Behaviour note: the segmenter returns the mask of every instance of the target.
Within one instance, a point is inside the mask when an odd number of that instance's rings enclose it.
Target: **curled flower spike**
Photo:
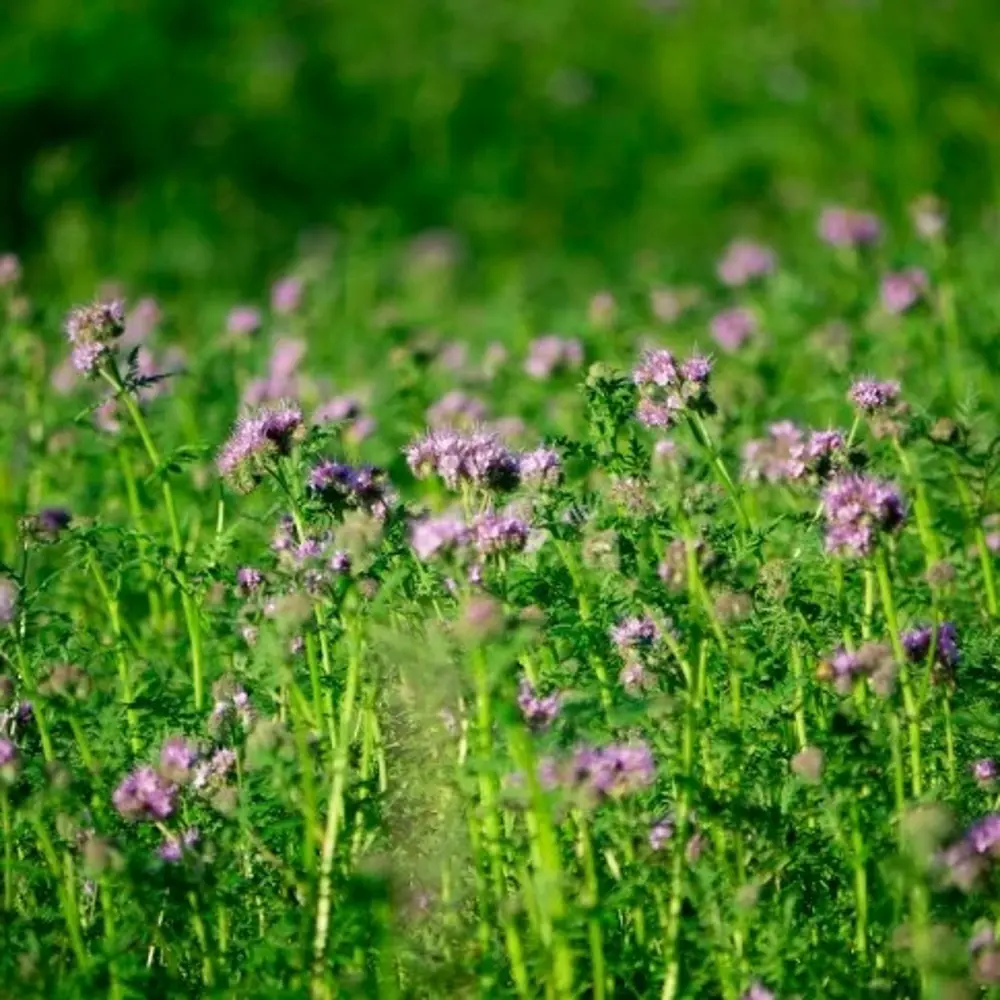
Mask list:
[[[731,287],[743,286],[755,280],[773,273],[776,267],[776,256],[771,249],[749,240],[734,240],[726,249],[717,266],[717,275],[722,283]]]
[[[823,479],[831,472],[835,462],[846,458],[845,437],[840,431],[832,430],[806,433],[789,420],[770,425],[767,438],[752,440],[745,445],[743,451],[743,476],[752,483],[763,480],[772,483],[801,480],[810,474]]]
[[[531,726],[537,728],[544,728],[550,725],[559,713],[562,702],[561,696],[557,691],[541,698],[528,678],[522,677],[519,684],[517,703],[526,722]]]
[[[449,488],[456,489],[465,484],[492,490],[513,489],[519,482],[519,466],[517,456],[493,433],[482,430],[467,434],[444,429],[431,432],[405,449],[408,464],[418,479],[437,474]]]
[[[253,411],[238,421],[230,437],[220,450],[216,461],[218,472],[243,493],[252,490],[264,475],[268,464],[274,458],[288,454],[302,427],[302,412],[297,406],[286,404],[276,408],[263,408]]]
[[[874,549],[880,533],[894,531],[899,528],[905,518],[905,508],[901,494],[893,484],[871,477],[855,474],[845,474],[831,481],[823,492],[822,505],[827,524],[826,539],[827,552],[856,557],[869,555]]]
[[[141,820],[160,821],[166,819],[173,813],[177,788],[150,766],[142,766],[127,776],[116,789],[112,797],[114,808],[126,819],[137,821]]]
[[[872,379],[860,379],[853,383],[848,393],[848,398],[858,409],[867,414],[871,414],[888,408],[896,403],[900,393],[900,384],[895,381],[880,381]]]
[[[665,428],[672,426],[686,410],[699,413],[711,413],[714,409],[709,392],[709,381],[712,368],[712,359],[696,354],[679,364],[667,349],[650,349],[642,355],[632,374],[633,381],[640,391],[636,414],[639,421],[648,427]]]
[[[114,300],[75,308],[69,313],[65,325],[65,331],[72,348],[72,363],[77,370],[88,377],[96,377],[101,362],[111,355],[114,347],[125,332],[125,314],[123,301]]]
[[[635,617],[625,619],[610,629],[610,636],[614,644],[620,652],[624,653],[630,650],[638,650],[651,648],[661,637],[660,627],[649,617]]]
[[[543,488],[557,485],[562,476],[562,464],[559,454],[551,448],[538,448],[521,454],[518,460],[520,481],[524,485]]]
[[[330,460],[325,460],[313,468],[309,477],[309,488],[327,503],[341,510],[347,508],[364,510],[379,519],[386,518],[394,496],[386,483],[384,471],[374,466],[364,466],[356,467]]]

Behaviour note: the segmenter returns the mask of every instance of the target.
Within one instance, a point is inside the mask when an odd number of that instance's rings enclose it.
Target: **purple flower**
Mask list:
[[[573,754],[572,769],[575,785],[587,794],[597,799],[622,797],[646,787],[653,783],[655,776],[655,766],[650,748],[643,741],[624,744],[613,744],[600,748],[581,748]]]
[[[122,342],[123,346],[135,346],[147,340],[155,330],[161,319],[161,310],[156,300],[150,297],[146,297],[139,300],[127,315]]]
[[[194,788],[201,791],[213,785],[222,784],[235,767],[237,760],[236,754],[231,748],[220,748],[209,759],[199,763],[195,770],[192,784]]]
[[[271,306],[274,312],[280,315],[287,315],[295,311],[300,305],[303,289],[303,281],[299,278],[290,276],[278,280],[271,287]]]
[[[645,666],[640,659],[630,657],[619,674],[618,680],[629,695],[638,695],[646,688],[651,686],[652,680]]]
[[[232,308],[227,315],[226,326],[228,332],[233,335],[242,336],[251,334],[261,327],[262,320],[261,313],[257,308],[245,305],[240,305]]]
[[[610,636],[615,646],[623,653],[629,650],[638,649],[645,649],[654,645],[661,638],[661,631],[657,624],[651,619],[647,617],[634,617],[623,620],[610,629]]]
[[[960,659],[957,630],[952,622],[944,622],[936,630],[931,626],[922,626],[906,631],[900,639],[909,659],[915,663],[922,661],[928,656],[933,644],[935,664],[947,670],[952,670],[957,666]]]
[[[256,717],[248,693],[240,686],[225,682],[221,682],[216,685],[215,696],[215,703],[209,719],[209,725],[216,729],[222,726],[228,721],[239,722],[245,728],[249,728]]]
[[[758,327],[756,316],[750,310],[743,307],[736,307],[716,313],[710,321],[710,334],[723,350],[731,353],[737,350],[757,331]]]
[[[995,849],[1000,843],[1000,814],[993,813],[986,816],[971,826],[966,833],[965,840],[974,852],[981,855],[995,853]]]
[[[557,371],[579,368],[583,361],[583,348],[579,340],[563,338],[556,335],[546,335],[533,340],[529,348],[529,355],[524,366],[525,372],[533,378],[541,380],[549,378]]]
[[[997,777],[998,773],[998,767],[996,761],[990,758],[984,758],[974,762],[970,769],[976,781],[983,785],[988,785],[993,783]]]
[[[384,471],[374,466],[355,467],[330,460],[324,460],[312,469],[309,478],[309,488],[327,503],[339,509],[344,508],[361,509],[380,519],[387,515],[394,496],[386,483]]]
[[[72,348],[72,361],[77,370],[88,376],[96,376],[99,363],[110,354],[115,344],[123,335],[125,328],[124,306],[120,299],[73,308],[66,319],[65,331]]]
[[[745,991],[740,1000],[775,1000],[775,994],[770,990],[765,987],[761,981],[755,980],[750,986],[747,991]]]
[[[352,562],[350,555],[346,552],[339,550],[334,552],[329,562],[329,567],[334,573],[343,574],[350,573]]]
[[[471,541],[481,556],[499,555],[523,550],[527,542],[530,529],[528,524],[517,516],[501,512],[497,513],[488,511],[474,519],[470,527]]]
[[[727,248],[717,267],[717,275],[722,283],[731,287],[739,287],[772,273],[776,266],[776,257],[772,250],[755,242],[744,240],[734,240]]]
[[[876,243],[881,237],[881,222],[875,215],[838,206],[832,206],[823,210],[819,219],[818,232],[821,240],[834,247],[857,247]]]
[[[561,696],[557,691],[544,697],[539,697],[531,682],[523,676],[520,681],[517,700],[518,705],[526,722],[532,727],[543,728],[549,726],[561,709]]]
[[[868,555],[873,551],[879,532],[896,530],[901,524],[906,513],[901,493],[893,484],[871,477],[855,474],[844,474],[831,481],[823,491],[822,504],[827,524],[826,547],[829,552],[858,557]]]
[[[0,768],[10,768],[16,764],[18,759],[18,753],[17,748],[11,740],[5,737],[0,737]]]
[[[200,841],[200,834],[197,828],[191,827],[181,835],[171,834],[166,835],[158,848],[157,853],[160,859],[168,863],[177,863],[181,861],[185,853],[194,848]]]
[[[146,819],[154,821],[164,820],[172,814],[177,788],[149,766],[142,766],[127,776],[118,786],[112,796],[114,806],[124,819],[136,821]]]
[[[881,303],[886,312],[895,315],[905,312],[914,306],[928,292],[929,282],[926,272],[918,267],[912,267],[901,271],[888,274],[883,277],[880,288]]]
[[[671,426],[685,409],[689,408],[697,412],[711,412],[712,406],[708,384],[712,366],[711,359],[695,354],[679,365],[669,350],[656,348],[645,351],[632,373],[633,381],[639,389],[640,397],[636,410],[637,419],[647,427],[664,428]]]
[[[173,782],[180,783],[186,781],[199,756],[197,748],[182,737],[176,736],[168,739],[162,746],[160,756],[160,767],[164,777]]]
[[[657,852],[663,849],[674,836],[675,828],[672,817],[664,817],[655,823],[650,829],[648,836],[649,845],[652,850]]]
[[[518,458],[520,479],[522,484],[540,487],[547,487],[557,484],[561,478],[562,468],[560,456],[555,450],[546,448],[538,448],[531,451],[522,453]]]
[[[425,561],[445,552],[452,551],[465,545],[469,538],[469,530],[463,521],[451,515],[427,518],[413,522],[410,529],[410,543],[419,559]]]
[[[236,575],[237,585],[241,593],[245,596],[255,593],[262,585],[264,581],[264,575],[260,570],[253,567],[246,566],[238,569]]]
[[[848,394],[848,399],[859,409],[867,413],[873,413],[886,408],[895,403],[900,393],[900,384],[895,381],[879,381],[872,379],[862,379],[855,382],[851,387]]]
[[[425,478],[432,474],[438,475],[450,489],[456,489],[462,484],[470,484],[481,488],[496,489],[514,488],[518,482],[518,457],[505,446],[495,434],[481,430],[466,435],[449,429],[433,430],[405,449],[408,465],[417,478]]]
[[[286,404],[275,409],[262,408],[243,417],[237,422],[230,437],[220,450],[216,464],[221,475],[230,480],[237,489],[247,492],[253,488],[264,473],[268,461],[275,457],[289,453],[293,442],[302,424],[302,412],[297,406]]]

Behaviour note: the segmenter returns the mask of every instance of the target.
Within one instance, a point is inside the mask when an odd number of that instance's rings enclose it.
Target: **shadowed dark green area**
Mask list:
[[[320,224],[350,229],[373,220],[390,234],[448,225],[493,259],[551,250],[620,260],[623,247],[678,245],[697,255],[736,228],[774,229],[786,214],[829,197],[869,203],[894,217],[910,197],[928,188],[946,193],[960,225],[993,199],[1000,128],[1000,63],[996,58],[996,6],[992,0],[541,0],[412,0],[383,4],[336,0],[90,0],[7,3],[0,41],[0,245],[22,252],[62,284],[82,284],[113,271],[166,289],[196,282],[244,285],[286,260],[301,229]]]

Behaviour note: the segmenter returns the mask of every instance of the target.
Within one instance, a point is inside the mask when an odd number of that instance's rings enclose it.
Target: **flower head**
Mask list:
[[[873,214],[837,206],[831,206],[823,210],[819,219],[818,230],[820,238],[829,245],[842,248],[864,246],[876,243],[881,235],[881,221]]]
[[[562,464],[559,454],[555,450],[543,447],[522,453],[518,458],[519,476],[522,484],[538,487],[549,487],[558,483],[562,473]]]
[[[996,779],[1000,771],[996,761],[991,758],[984,758],[976,761],[971,765],[970,769],[976,781],[982,785],[991,785]]]
[[[695,354],[679,364],[669,350],[656,348],[644,352],[632,373],[632,379],[640,391],[636,414],[639,421],[648,427],[665,428],[672,426],[685,410],[708,413],[714,410],[708,387],[712,365],[711,358]]]
[[[410,527],[410,543],[419,560],[426,561],[440,554],[453,551],[465,545],[469,538],[469,528],[460,518],[450,515],[443,516],[426,518],[413,522]]]
[[[650,618],[646,617],[625,618],[610,630],[611,639],[620,652],[624,653],[630,650],[645,649],[651,648],[661,637],[660,627]]]
[[[598,800],[609,798],[620,798],[649,786],[655,780],[655,763],[648,745],[640,741],[630,743],[612,744],[599,748],[584,747],[575,752],[572,759],[572,776],[574,785],[589,797]]]
[[[755,314],[745,307],[734,307],[715,314],[710,321],[710,332],[712,337],[724,351],[731,353],[736,351],[757,332],[758,324]]]
[[[499,555],[523,550],[527,543],[530,527],[522,518],[509,513],[487,511],[476,518],[470,526],[470,539],[480,556]]]
[[[141,766],[125,777],[113,794],[112,799],[115,809],[126,819],[136,821],[145,819],[155,821],[163,820],[169,817],[174,809],[177,788],[150,766]]]
[[[927,274],[922,268],[912,267],[901,271],[888,274],[883,277],[880,288],[880,296],[883,309],[890,314],[897,315],[909,310],[926,295],[929,285]]]
[[[100,363],[111,354],[114,346],[125,332],[125,318],[124,305],[119,299],[73,308],[66,319],[65,331],[72,348],[72,362],[75,368],[84,375],[96,377]]]
[[[181,736],[174,736],[165,741],[160,751],[160,769],[163,776],[172,782],[180,784],[188,779],[195,764],[199,758],[198,748]]]
[[[387,515],[393,498],[386,481],[384,470],[368,465],[356,467],[330,460],[324,460],[313,468],[309,477],[309,488],[327,503],[339,509],[349,508],[364,510],[381,520]]]
[[[743,286],[757,279],[772,274],[776,266],[776,256],[771,249],[752,241],[742,239],[731,242],[717,265],[717,275],[722,283],[731,287]]]
[[[531,726],[537,728],[544,728],[551,724],[560,711],[562,700],[558,691],[543,697],[539,696],[533,685],[526,677],[522,677],[519,684],[517,703],[526,722]]]
[[[899,490],[892,484],[875,478],[857,474],[845,474],[834,479],[826,487],[822,496],[822,505],[827,524],[826,547],[829,552],[857,557],[870,555],[881,532],[895,531],[902,523],[905,516],[905,507]]]
[[[252,489],[263,475],[269,461],[278,456],[288,454],[302,425],[302,412],[297,406],[286,404],[275,408],[262,408],[251,412],[237,422],[231,435],[218,454],[217,468],[237,489],[246,492]]]
[[[227,315],[226,326],[227,330],[231,335],[240,336],[245,336],[255,332],[261,326],[262,320],[260,311],[255,307],[244,305],[233,306]]]
[[[448,429],[430,431],[426,436],[408,446],[405,451],[409,466],[417,478],[423,478],[436,473],[451,490],[467,484],[487,489],[509,489],[518,485],[519,467],[517,456],[494,434],[484,429],[465,434]]]

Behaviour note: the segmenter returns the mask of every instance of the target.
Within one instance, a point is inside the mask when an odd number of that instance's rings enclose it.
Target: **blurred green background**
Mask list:
[[[302,231],[318,226],[396,236],[444,226],[459,232],[482,262],[577,257],[627,269],[632,252],[649,246],[697,261],[738,229],[769,237],[791,219],[811,230],[817,202],[834,198],[877,208],[898,220],[912,196],[931,189],[947,197],[959,227],[995,201],[1000,147],[1000,11],[996,0],[397,0],[387,3],[329,0],[6,0],[0,31],[0,248],[22,253],[34,279],[76,288],[112,274],[166,293],[182,287],[252,288],[288,260]]]

